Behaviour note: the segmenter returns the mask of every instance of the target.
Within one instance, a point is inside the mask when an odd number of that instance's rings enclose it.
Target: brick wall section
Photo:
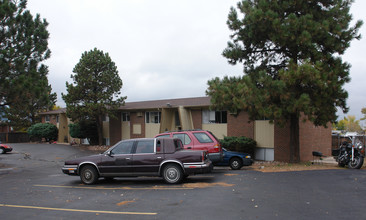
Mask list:
[[[321,152],[324,156],[331,156],[332,139],[331,132],[332,131],[331,127],[331,123],[328,123],[327,128],[320,126],[316,126],[312,123],[308,121],[304,123],[300,121],[300,157],[301,161],[309,161],[313,160],[312,152],[317,151]]]
[[[110,144],[111,145],[113,145],[120,141],[122,138],[122,129],[121,118],[121,114],[119,114],[117,113],[114,117],[110,117],[109,126]]]
[[[237,116],[229,114],[227,116],[227,135],[230,136],[243,136],[248,137],[254,139],[254,122],[249,119],[249,116],[247,112],[240,112]]]
[[[331,154],[331,126],[330,122],[327,128],[320,126],[316,126],[312,123],[308,121],[304,123],[300,118],[299,128],[300,130],[299,138],[300,146],[300,161],[309,161],[313,160],[312,151],[319,151],[323,153],[323,155],[330,156]],[[274,160],[277,161],[289,162],[290,158],[290,127],[289,122],[285,127],[281,127],[275,124],[274,138]]]
[[[131,112],[130,115],[130,135],[131,139],[138,138],[144,138],[145,136],[145,114],[143,111],[143,116],[138,117],[137,114],[137,112]],[[136,124],[140,124],[141,126],[141,134],[134,134],[133,131],[133,125]]]
[[[196,129],[202,129],[202,110],[200,109],[198,110],[191,110],[193,124],[193,128]]]
[[[289,156],[290,150],[290,129],[289,124],[283,127],[280,126],[276,124],[274,126],[274,160],[276,161],[280,161],[289,162],[290,158]]]

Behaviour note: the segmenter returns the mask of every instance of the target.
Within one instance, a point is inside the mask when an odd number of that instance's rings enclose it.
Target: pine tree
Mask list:
[[[344,84],[350,81],[349,75],[350,65],[342,61],[341,56],[350,45],[351,40],[360,38],[358,31],[363,22],[358,20],[354,26],[350,27],[352,17],[349,12],[352,0],[329,0],[317,1],[295,0],[243,0],[237,4],[237,10],[232,7],[229,14],[227,24],[233,33],[227,47],[223,52],[223,56],[227,58],[230,64],[243,63],[245,76],[239,77],[226,77],[222,79],[216,78],[209,81],[206,93],[212,97],[212,105],[217,108],[227,108],[233,112],[241,110],[247,111],[252,119],[263,118],[268,118],[282,125],[290,123],[290,162],[300,162],[299,149],[299,120],[302,115],[316,125],[327,126],[327,122],[336,121],[337,106],[347,113],[346,100],[348,96],[347,92],[342,88]]]
[[[103,138],[102,135],[102,118],[107,114],[112,117],[117,108],[124,104],[125,97],[119,97],[122,86],[122,81],[118,74],[117,67],[108,54],[95,48],[96,49],[83,53],[80,60],[76,65],[73,70],[75,74],[70,77],[74,80],[73,84],[66,82],[66,85],[68,94],[61,94],[67,106],[67,116],[76,122],[88,120],[94,121],[97,125],[99,145],[102,145]]]
[[[51,87],[48,83],[47,75],[49,70],[42,62],[50,57],[50,51],[48,48],[48,42],[49,34],[47,30],[48,24],[46,20],[41,20],[39,13],[34,18],[26,8],[27,0],[14,1],[8,0],[0,0],[0,102],[0,106],[7,106],[7,116],[11,121],[12,125],[19,128],[28,126],[37,122],[37,114],[41,111],[47,110],[54,105],[56,98],[56,94],[51,92]]]

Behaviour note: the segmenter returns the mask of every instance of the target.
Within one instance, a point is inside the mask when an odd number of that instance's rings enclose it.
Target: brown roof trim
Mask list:
[[[39,113],[39,115],[48,115],[57,114],[66,113],[66,108],[61,108],[59,109],[50,111],[44,112]]]
[[[153,100],[149,101],[131,102],[126,102],[125,105],[120,107],[119,109],[122,110],[135,110],[150,109],[169,108],[167,107],[175,108],[180,106],[187,107],[207,107],[211,105],[211,98],[209,97],[195,97],[191,98],[183,98],[173,99]],[[62,108],[55,110],[46,112],[38,113],[41,115],[48,115],[66,113],[66,108]]]
[[[196,97],[192,98],[188,98],[172,99],[154,100],[150,101],[132,102],[126,102],[125,105],[120,107],[119,109],[122,110],[128,110],[149,109],[155,109],[162,108],[183,106],[184,107],[199,107],[210,106],[210,102],[211,98],[209,97]]]

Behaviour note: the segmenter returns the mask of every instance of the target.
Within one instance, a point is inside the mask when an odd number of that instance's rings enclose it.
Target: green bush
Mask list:
[[[224,139],[221,139],[220,142],[222,146],[228,150],[232,151],[248,153],[253,156],[254,156],[256,145],[256,141],[250,138],[249,138],[242,136],[240,137],[224,137]]]
[[[71,124],[69,124],[69,132],[70,136],[74,138],[87,139],[91,145],[97,145],[98,143],[98,136],[96,123],[92,121],[80,121],[79,123]]]
[[[33,125],[29,128],[28,128],[27,132],[30,136],[32,138],[38,138],[36,139],[42,140],[43,137],[44,139],[45,137],[46,141],[57,140],[58,134],[58,130],[56,126],[52,124],[48,123],[38,123]]]

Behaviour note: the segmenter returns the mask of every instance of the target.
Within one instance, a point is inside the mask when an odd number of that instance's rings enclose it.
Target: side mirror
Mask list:
[[[106,155],[110,156],[111,158],[113,155],[114,154],[110,151],[108,151]]]

